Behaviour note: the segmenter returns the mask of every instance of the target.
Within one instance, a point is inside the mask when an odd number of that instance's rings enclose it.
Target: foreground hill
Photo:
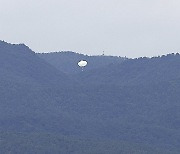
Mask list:
[[[174,145],[177,149],[180,145],[179,143],[180,137],[180,83],[180,54],[171,54],[169,55],[150,59],[148,58],[144,58],[127,60],[120,64],[113,64],[103,68],[86,71],[77,74],[77,79],[84,85],[83,89],[84,93],[88,94],[86,97],[92,101],[86,102],[87,98],[82,104],[74,105],[72,104],[68,106],[70,110],[74,111],[88,117],[93,121],[97,121],[96,125],[91,124],[91,128],[94,132],[98,132],[95,136],[106,137],[113,139],[118,139],[143,143],[159,146],[159,147],[170,148]],[[101,126],[98,124],[101,123]]]
[[[54,89],[58,89],[56,92],[58,96],[62,99],[64,95],[67,91],[66,89],[71,89],[72,85],[72,82],[67,76],[50,65],[43,60],[36,56],[36,54],[23,44],[15,45],[0,41],[0,104],[0,131],[28,131],[41,130],[42,124],[44,121],[52,119],[53,113],[57,116],[61,111],[54,112],[56,108],[57,109],[58,104],[54,98],[53,100]],[[59,103],[61,102],[59,98]]]
[[[73,68],[66,75],[55,66],[41,58],[24,45],[15,45],[0,41],[0,46],[0,132],[0,150],[4,153],[49,153],[50,148],[55,153],[143,153],[180,153],[180,94],[180,88],[179,55],[170,55],[163,57],[149,59],[143,58],[118,62],[110,63],[93,68],[86,71],[73,74]]]
[[[113,63],[82,72],[76,73],[75,77],[82,83],[81,90],[76,90],[83,97],[84,101],[79,101],[79,97],[74,96],[76,103],[70,101],[69,103],[63,106],[64,110],[70,111],[78,114],[75,116],[82,117],[88,126],[90,124],[90,129],[84,130],[83,122],[81,126],[83,131],[80,133],[88,137],[94,134],[99,137],[107,137],[113,139],[118,139],[150,144],[168,148],[172,146],[179,147],[180,131],[180,108],[179,104],[180,96],[180,54],[169,54],[169,55],[160,57],[147,58],[131,59],[127,60],[122,63]],[[53,61],[52,57],[51,61]]]
[[[72,137],[63,136],[58,134],[33,133],[32,133],[0,133],[1,143],[0,145],[1,153],[10,153],[25,154],[23,153],[30,154],[35,153],[42,154],[46,153],[51,154],[51,153],[56,154],[67,154],[71,153],[76,154],[111,154],[109,153],[116,154],[130,154],[128,153],[137,154],[178,154],[177,152],[173,151],[169,151],[162,149],[155,148],[149,145],[144,145],[133,143],[119,141],[105,140],[95,140]]]

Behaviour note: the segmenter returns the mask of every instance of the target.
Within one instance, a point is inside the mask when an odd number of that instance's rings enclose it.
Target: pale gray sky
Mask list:
[[[92,55],[102,54],[103,49],[107,55],[127,56],[129,57],[150,56],[159,55],[174,52],[180,52],[180,0],[0,0],[0,39],[13,43],[24,43],[29,46],[32,50],[39,52],[58,51],[75,51],[81,53]]]

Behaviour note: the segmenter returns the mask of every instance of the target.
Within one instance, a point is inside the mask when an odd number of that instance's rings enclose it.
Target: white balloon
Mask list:
[[[82,60],[78,62],[78,66],[81,67],[85,67],[87,65],[87,61],[83,60]]]

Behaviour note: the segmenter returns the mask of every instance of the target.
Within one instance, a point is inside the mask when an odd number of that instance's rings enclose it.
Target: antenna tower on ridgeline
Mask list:
[[[106,55],[104,53],[104,52],[104,50],[102,56]]]

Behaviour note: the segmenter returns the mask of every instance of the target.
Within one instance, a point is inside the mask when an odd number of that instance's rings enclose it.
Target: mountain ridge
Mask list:
[[[62,70],[67,70],[67,66],[64,65],[58,69],[60,63],[56,63],[48,62],[24,45],[13,45],[0,42],[0,133],[3,145],[0,149],[8,153],[8,148],[15,150],[14,145],[17,146],[19,142],[28,144],[23,145],[27,147],[42,147],[33,149],[35,153],[42,153],[47,150],[46,143],[49,142],[51,147],[58,153],[62,149],[59,145],[66,147],[63,151],[64,153],[86,151],[89,147],[94,149],[93,153],[104,152],[104,147],[113,142],[107,151],[113,153],[126,153],[130,152],[139,153],[152,153],[152,149],[158,149],[154,153],[164,152],[171,153],[179,153],[180,127],[180,108],[179,104],[180,96],[180,73],[179,69],[180,63],[179,55],[175,54],[149,59],[150,58],[129,59],[123,60],[118,58],[110,57],[91,57],[92,61],[100,63],[82,72],[75,64],[76,68],[70,67],[66,73]],[[70,61],[73,66],[77,59],[70,57],[70,59],[62,59],[65,61]],[[29,153],[21,145],[21,153]],[[124,143],[126,143],[123,150],[123,145],[120,149],[114,148]],[[56,62],[60,56],[52,56],[52,60],[56,57]],[[79,149],[74,149],[73,145],[77,145]],[[69,53],[64,53],[68,58]],[[139,146],[132,146],[137,143]],[[97,143],[98,147],[93,145]],[[59,61],[63,62],[60,57]],[[74,144],[77,140],[78,144]]]
[[[85,60],[89,63],[88,64],[85,69],[85,71],[92,70],[98,68],[100,68],[113,63],[119,63],[123,62],[126,58],[114,56],[107,56],[103,55],[91,56],[86,55],[68,51],[69,52],[59,52],[41,53],[37,53],[38,56],[43,59],[50,64],[55,67],[59,70],[66,73],[67,74],[72,74],[70,75],[76,74],[81,72],[81,70],[77,64],[80,60]]]

